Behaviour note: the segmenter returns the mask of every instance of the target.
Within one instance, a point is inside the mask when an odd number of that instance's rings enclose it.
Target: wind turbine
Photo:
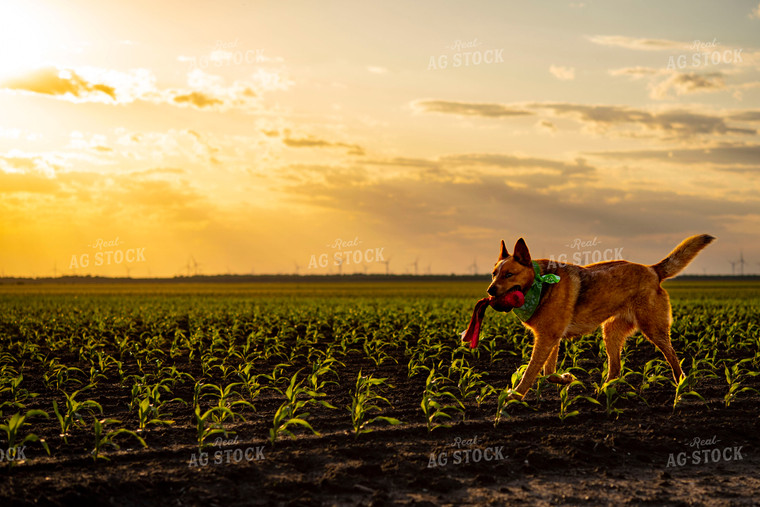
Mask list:
[[[417,276],[418,274],[418,265],[419,257],[417,257],[413,263],[410,263],[410,266],[414,266],[414,275]]]
[[[188,262],[188,277],[189,275],[191,267],[194,275],[192,276],[196,276],[200,274],[200,270],[199,269],[200,265],[196,260],[193,255],[190,255]]]
[[[131,278],[130,273],[132,268],[128,265],[126,263],[124,267],[126,271],[126,278]]]
[[[740,257],[738,261],[738,263],[740,266],[740,276],[743,276],[744,274],[744,267],[745,261],[743,255],[743,251],[740,251]]]
[[[295,275],[299,275],[300,273],[300,265],[296,262],[294,260]]]
[[[735,269],[736,261],[729,261],[732,267],[732,276],[736,275],[735,274]]]
[[[368,272],[368,264],[362,263],[363,273],[366,275]]]
[[[473,275],[477,275],[478,267],[476,257],[473,261],[473,263],[467,268],[468,270],[472,269],[472,273]]]
[[[431,275],[431,263],[429,263],[426,268],[425,273],[427,275]]]
[[[384,274],[389,275],[390,273],[389,268],[389,264],[392,259],[390,258],[387,259],[382,261],[381,262],[386,265],[385,266],[386,273]]]

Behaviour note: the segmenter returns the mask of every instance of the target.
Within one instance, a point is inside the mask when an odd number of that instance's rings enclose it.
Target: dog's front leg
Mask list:
[[[533,385],[539,372],[546,362],[555,347],[559,347],[560,337],[541,335],[536,335],[534,345],[528,366],[520,382],[513,393],[510,395],[510,399],[521,399]]]

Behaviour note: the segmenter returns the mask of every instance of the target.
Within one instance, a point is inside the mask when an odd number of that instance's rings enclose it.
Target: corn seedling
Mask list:
[[[728,408],[730,404],[737,396],[743,392],[751,392],[758,393],[758,390],[750,387],[741,387],[741,380],[742,375],[741,370],[741,365],[752,360],[752,358],[746,358],[734,364],[729,368],[727,364],[724,364],[724,369],[725,377],[729,387],[728,391],[724,397],[725,406]],[[749,371],[746,375],[753,376],[760,375],[760,373]]]
[[[494,427],[498,426],[502,419],[511,417],[508,411],[509,408],[515,406],[520,406],[535,410],[529,404],[524,401],[516,399],[508,399],[515,391],[509,388],[502,390],[498,397],[497,404],[497,412],[494,421]]]
[[[698,370],[692,370],[689,374],[681,377],[676,384],[672,379],[671,383],[676,387],[673,405],[673,412],[676,408],[683,400],[683,399],[689,396],[698,398],[706,403],[705,399],[692,388],[696,383],[696,375],[698,375]]]
[[[615,378],[600,385],[594,382],[596,394],[603,396],[605,411],[608,417],[614,414],[616,418],[624,411],[616,406],[621,399],[628,399],[634,397],[639,397],[634,388],[623,378]]]
[[[202,387],[213,392],[201,394],[201,398],[208,397],[216,398],[216,408],[225,408],[228,410],[218,412],[214,414],[214,418],[215,422],[220,423],[225,421],[230,416],[234,422],[234,418],[239,418],[245,422],[245,418],[241,414],[233,410],[235,407],[242,406],[248,407],[255,411],[253,404],[243,399],[241,394],[236,391],[235,388],[244,384],[238,382],[236,383],[231,383],[224,387],[219,386],[212,384],[206,384]]]
[[[373,378],[372,375],[367,376],[363,376],[360,370],[357,379],[354,391],[351,396],[351,404],[348,408],[351,415],[352,425],[356,436],[363,433],[368,433],[374,430],[366,426],[378,422],[383,422],[393,425],[403,424],[400,420],[393,418],[382,416],[377,416],[367,419],[372,412],[378,412],[382,411],[378,404],[382,402],[390,404],[388,400],[376,392],[375,388],[385,385],[386,378]]]
[[[665,363],[659,359],[652,359],[646,363],[641,373],[642,379],[639,388],[639,394],[643,396],[643,392],[651,387],[659,385],[661,383],[665,383],[668,381],[668,377],[664,375]]]
[[[23,380],[23,374],[18,374],[17,376],[7,379],[5,387],[0,388],[0,394],[7,393],[11,399],[0,404],[0,409],[8,406],[20,409],[26,408],[23,402],[30,398],[38,397],[38,393],[31,393],[25,388],[21,387]]]
[[[569,384],[565,385],[560,392],[560,412],[559,417],[563,422],[566,418],[577,416],[580,412],[577,410],[571,410],[571,406],[578,400],[585,400],[598,405],[600,404],[597,400],[591,397],[582,395],[578,395],[570,399],[569,392],[570,388],[576,385],[583,386],[585,385],[578,380],[574,380]]]
[[[101,459],[110,460],[106,456],[102,455],[102,451],[107,445],[118,450],[121,447],[116,443],[114,439],[121,435],[133,436],[139,441],[144,448],[148,447],[144,440],[135,432],[127,429],[119,429],[107,431],[105,425],[119,423],[122,421],[111,419],[99,419],[94,417],[93,425],[94,445],[91,454],[94,461]]]
[[[28,442],[37,442],[44,448],[48,455],[50,455],[50,451],[48,446],[44,439],[39,438],[36,434],[30,433],[22,436],[21,431],[23,427],[30,424],[25,420],[33,417],[40,416],[47,418],[49,417],[47,413],[41,410],[28,410],[25,414],[15,413],[6,420],[4,424],[0,424],[0,432],[4,432],[7,440],[7,453],[16,452],[19,446],[23,446]],[[16,464],[16,459],[10,459],[8,463],[9,468]]]
[[[310,391],[306,388],[302,386],[303,381],[297,381],[298,372],[291,379],[288,388],[283,392],[278,388],[274,388],[285,396],[286,400],[278,409],[274,415],[272,428],[270,428],[270,441],[273,446],[280,434],[285,434],[291,437],[295,436],[288,428],[292,426],[301,426],[311,431],[316,435],[320,435],[310,424],[307,420],[310,414],[302,411],[306,406],[312,402],[314,398],[310,395]],[[303,399],[302,395],[306,395],[307,399]]]
[[[63,393],[66,398],[66,408],[65,412],[60,411],[57,402],[53,399],[53,403],[54,412],[59,422],[61,428],[61,432],[60,436],[64,439],[64,442],[68,444],[68,438],[70,430],[78,424],[84,427],[84,420],[85,410],[88,414],[97,409],[102,416],[103,411],[102,406],[94,400],[87,400],[79,402],[74,398],[83,390],[91,386],[88,386],[83,389],[76,391],[70,395],[66,393]]]
[[[230,432],[226,431],[222,424],[215,420],[225,418],[228,416],[234,416],[229,408],[223,407],[213,407],[202,413],[200,405],[195,405],[194,412],[196,431],[196,441],[199,452],[209,445],[207,442],[209,438],[219,434],[224,434],[225,438]]]
[[[431,368],[427,378],[425,388],[420,406],[425,416],[427,427],[429,432],[442,427],[449,427],[452,425],[439,422],[442,419],[451,420],[454,412],[464,412],[464,406],[446,384],[447,378],[441,375],[437,375],[436,368]],[[452,403],[446,403],[446,399],[451,399]]]

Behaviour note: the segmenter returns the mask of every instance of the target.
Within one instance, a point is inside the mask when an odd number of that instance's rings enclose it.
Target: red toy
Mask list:
[[[462,340],[469,343],[469,347],[473,349],[477,348],[481,324],[487,307],[491,306],[495,311],[508,312],[517,307],[518,308],[524,304],[524,295],[520,290],[515,290],[506,293],[500,297],[489,296],[478,301],[475,306],[474,312],[467,330],[462,333]]]

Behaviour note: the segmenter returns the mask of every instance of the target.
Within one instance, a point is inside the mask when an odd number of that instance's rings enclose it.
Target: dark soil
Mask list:
[[[78,428],[64,446],[52,408],[52,397],[43,394],[27,405],[49,411],[51,420],[35,422],[33,430],[46,438],[53,452],[49,458],[37,444],[27,444],[26,461],[0,471],[0,505],[249,505],[253,504],[328,505],[512,505],[622,505],[758,504],[760,496],[758,460],[760,398],[754,393],[743,394],[726,409],[723,404],[725,379],[701,379],[698,389],[708,403],[692,398],[672,410],[673,388],[669,383],[647,390],[647,403],[629,399],[617,405],[625,410],[619,417],[607,416],[602,408],[583,401],[577,405],[581,415],[560,421],[558,388],[548,385],[539,401],[532,392],[527,399],[533,410],[522,407],[512,410],[512,417],[493,427],[496,401],[492,395],[479,409],[473,402],[467,407],[466,421],[428,432],[419,404],[426,375],[408,378],[405,358],[369,369],[366,360],[350,354],[339,383],[328,388],[328,398],[339,410],[315,406],[310,421],[321,436],[298,430],[295,439],[284,437],[271,446],[267,439],[273,415],[280,403],[279,394],[265,390],[256,401],[257,412],[245,411],[247,422],[232,424],[238,442],[207,448],[208,464],[193,461],[198,458],[191,409],[178,404],[172,406],[176,425],[146,430],[147,450],[125,437],[121,450],[105,451],[110,460],[94,462],[86,449],[92,449],[91,434]],[[382,413],[403,420],[404,426],[378,425],[374,433],[353,436],[346,407],[358,369],[389,379],[395,389],[384,391],[393,405]],[[123,421],[118,427],[136,428],[135,413],[128,410],[129,391],[110,379],[99,382],[96,395],[107,416]],[[515,358],[488,365],[487,360],[476,363],[495,387],[504,388],[519,364]],[[639,345],[632,354],[632,369],[640,371],[645,361],[657,355],[652,346]],[[29,391],[48,393],[37,372],[25,368],[24,375]],[[711,441],[700,446],[711,462],[692,463],[695,439]],[[263,446],[263,460],[246,460],[244,450]],[[192,400],[192,385],[176,386],[173,395]],[[447,462],[431,466],[431,456],[447,455]],[[493,459],[474,461],[478,449]],[[587,387],[600,378],[580,377]],[[679,452],[689,460],[678,467]],[[470,463],[464,462],[465,451],[470,451]],[[454,452],[459,450],[462,463],[457,463]],[[187,364],[185,370],[200,375]],[[711,460],[720,453],[719,463]]]

